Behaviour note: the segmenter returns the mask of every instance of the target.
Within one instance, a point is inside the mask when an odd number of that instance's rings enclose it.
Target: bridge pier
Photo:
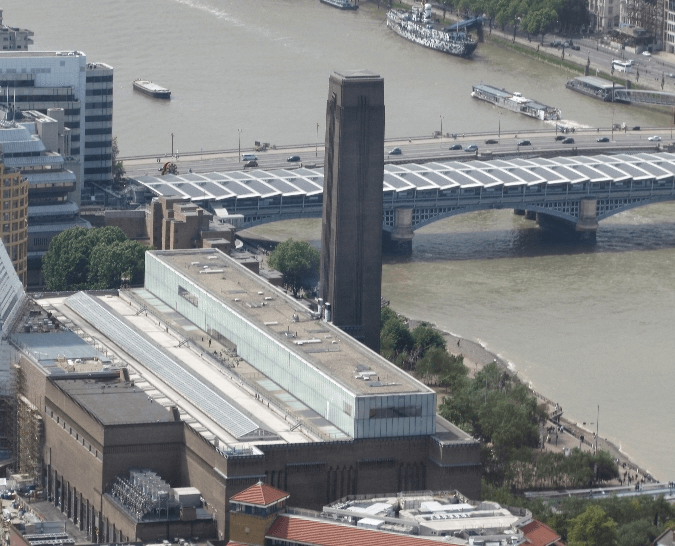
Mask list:
[[[576,223],[543,213],[536,213],[537,224],[543,228],[576,236],[579,240],[588,242],[595,243],[598,225],[597,216],[597,199],[593,198],[581,199],[579,206],[580,210],[579,219]]]
[[[514,212],[514,215],[524,216],[526,211],[523,209],[514,209],[513,214]]]
[[[530,220],[536,220],[537,218],[537,213],[533,211],[526,210],[525,213],[525,219]]]
[[[413,207],[401,207],[394,210],[394,229],[390,232],[383,231],[383,247],[390,252],[401,254],[408,254],[412,253],[412,242],[414,235],[412,227],[412,217]]]

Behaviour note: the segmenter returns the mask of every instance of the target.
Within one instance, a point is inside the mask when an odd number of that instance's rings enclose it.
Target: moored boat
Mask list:
[[[355,3],[349,0],[320,0],[321,3],[327,4],[342,10],[356,10],[359,6]]]
[[[510,110],[524,115],[542,120],[559,120],[562,116],[560,109],[545,105],[534,100],[523,97],[520,93],[516,92],[512,93],[503,89],[499,89],[488,85],[480,84],[473,86],[472,97],[486,101],[496,106]]]
[[[133,81],[133,88],[151,97],[165,99],[170,99],[171,91],[158,85],[146,80],[137,79]]]
[[[624,89],[624,86],[618,85],[611,81],[595,76],[580,76],[566,82],[566,88],[591,97],[607,102],[612,102],[615,100],[614,95],[614,91]]]
[[[468,57],[475,51],[478,43],[468,32],[453,32],[431,22],[431,4],[425,4],[424,9],[414,5],[410,11],[401,9],[392,9],[387,12],[387,26],[402,37],[426,47],[457,56]]]

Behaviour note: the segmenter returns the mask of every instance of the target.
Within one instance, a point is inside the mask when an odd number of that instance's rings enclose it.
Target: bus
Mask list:
[[[633,63],[630,61],[613,60],[612,65],[613,69],[618,71],[627,73],[632,72],[632,67]]]

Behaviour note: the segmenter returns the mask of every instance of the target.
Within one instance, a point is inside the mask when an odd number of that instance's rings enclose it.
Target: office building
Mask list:
[[[28,204],[28,182],[14,166],[5,164],[2,153],[0,153],[0,209],[2,230],[1,234],[2,242],[14,268],[23,286],[27,284],[27,243],[28,233],[27,226]],[[0,143],[0,152],[2,148]]]
[[[28,285],[38,285],[42,283],[40,271],[42,259],[52,239],[61,232],[74,226],[91,227],[89,223],[79,217],[79,207],[69,199],[76,187],[76,175],[65,167],[64,156],[70,156],[70,130],[64,126],[64,109],[48,109],[49,116],[35,111],[19,112],[11,104],[4,121],[0,121],[0,145],[6,165],[20,171],[28,182],[28,255]]]
[[[71,156],[66,158],[65,167],[73,171],[77,177],[76,187],[68,199],[79,205],[82,196],[87,203],[104,201],[104,191],[112,184],[112,116],[113,68],[102,63],[87,63],[85,54],[78,51],[54,52],[16,52],[0,53],[0,83],[4,96],[0,98],[0,108],[9,109],[11,104],[22,110],[34,110],[44,114],[51,108],[60,108],[64,110],[64,126],[70,130]]]
[[[382,213],[385,111],[383,79],[368,71],[335,73],[330,76],[327,106],[322,227],[320,294],[325,303],[331,306],[333,323],[375,351],[379,350],[381,292]]]
[[[28,46],[34,43],[31,37],[34,36],[34,32],[26,29],[22,29],[5,25],[3,19],[3,10],[0,8],[0,41],[2,44],[2,50],[28,50]]]

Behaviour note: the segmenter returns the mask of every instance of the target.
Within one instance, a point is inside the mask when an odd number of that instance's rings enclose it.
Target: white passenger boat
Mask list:
[[[520,93],[516,92],[512,93],[503,89],[499,89],[488,85],[480,84],[473,86],[472,97],[486,101],[496,106],[520,113],[524,115],[542,120],[559,120],[562,116],[560,109],[542,104],[534,100],[523,97]]]

